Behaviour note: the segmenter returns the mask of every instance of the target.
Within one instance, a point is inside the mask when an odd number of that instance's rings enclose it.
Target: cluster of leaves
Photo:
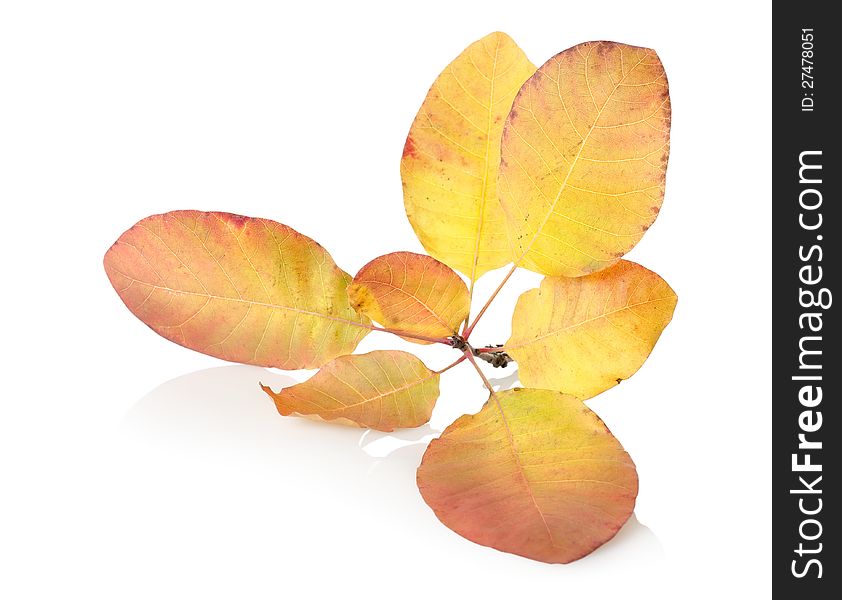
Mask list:
[[[639,485],[634,464],[615,437],[583,402],[633,374],[643,364],[673,313],[677,296],[658,275],[621,257],[633,247],[656,218],[663,198],[669,145],[670,105],[666,76],[655,51],[611,42],[586,42],[559,53],[537,69],[508,35],[496,32],[470,45],[434,82],[410,130],[401,161],[406,213],[428,256],[402,251],[374,258],[352,278],[313,239],[277,222],[214,212],[178,211],[146,218],[124,233],[105,255],[105,268],[113,286],[132,313],[162,336],[181,345],[225,360],[283,369],[320,368],[310,380],[275,392],[264,386],[282,415],[308,415],[384,431],[419,426],[429,420],[444,372],[464,361],[472,364],[490,392],[489,400],[477,414],[461,416],[428,446],[416,477],[422,496],[443,523],[466,538],[500,550],[551,563],[577,560],[611,538],[632,513]],[[499,291],[518,266],[546,276],[539,288],[522,293],[513,315],[512,336],[502,347],[473,348],[470,335]],[[353,355],[360,340],[373,330],[389,332],[418,344],[438,343],[458,350],[459,360],[436,372],[408,352],[385,350]],[[479,358],[500,367],[516,360],[524,388],[495,392],[478,365]],[[512,269],[473,319],[469,317],[475,281],[485,272],[509,264]]]

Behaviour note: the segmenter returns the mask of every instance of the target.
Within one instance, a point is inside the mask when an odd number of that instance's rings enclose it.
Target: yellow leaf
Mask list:
[[[662,203],[669,149],[670,105],[667,77],[655,51],[612,42],[587,42],[562,52],[545,63],[525,84],[515,100],[503,133],[499,191],[517,264],[547,276],[578,276],[608,267],[631,249],[654,221]]]
[[[417,343],[430,343],[456,334],[459,326],[467,316],[469,308],[469,295],[466,285],[458,275],[446,265],[429,256],[407,252],[396,252],[379,257],[371,261],[358,272],[348,290],[352,306],[375,321],[392,330],[429,337],[427,341],[415,338],[407,340]]]
[[[443,71],[433,84],[413,123],[405,144],[401,165],[406,212],[413,229],[426,250],[433,256],[463,273],[473,281],[487,271],[511,262],[511,251],[507,239],[503,213],[497,197],[497,173],[500,157],[500,143],[504,121],[521,86],[536,68],[508,35],[497,31],[472,44]]]
[[[345,289],[352,278],[336,266],[327,251],[313,240],[284,225],[272,221],[217,212],[177,211],[145,218],[123,234],[105,255],[104,264],[108,277],[127,307],[143,322],[164,337],[186,347],[229,361],[288,369],[313,368],[337,356],[350,353],[370,330],[370,322],[350,306]]]
[[[586,555],[611,538],[632,514],[638,487],[637,474],[632,460],[601,420],[578,399],[553,391],[530,389],[515,389],[495,394],[478,414],[462,416],[428,447],[417,473],[417,482],[423,498],[445,525],[466,538],[480,544],[548,563],[567,563]]]
[[[527,291],[518,300],[512,320],[512,335],[504,347],[518,364],[520,380],[525,386],[553,389],[585,399],[602,392],[634,374],[646,360],[663,330],[670,321],[677,301],[676,295],[666,282],[656,274],[633,262],[622,260],[610,268],[579,278],[546,277],[539,288]]]
[[[324,365],[314,376],[304,383],[285,388],[276,393],[266,386],[261,386],[274,400],[278,411],[283,415],[315,415],[326,420],[340,419],[344,422],[384,431],[391,431],[397,428],[417,427],[429,421],[432,410],[439,393],[439,374],[429,369],[414,355],[400,351],[375,351],[367,354],[342,356]]]

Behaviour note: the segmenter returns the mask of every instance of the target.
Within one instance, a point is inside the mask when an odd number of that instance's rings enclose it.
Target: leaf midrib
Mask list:
[[[525,470],[520,460],[519,452],[506,416],[499,399],[492,388],[491,396],[501,415],[504,428],[506,432],[510,448],[522,480],[536,511],[540,517],[548,537],[550,544],[555,548],[559,547],[555,542],[552,532],[535,497]]]
[[[558,328],[552,330],[530,339],[526,342],[515,344],[506,344],[506,349],[512,349],[527,346],[538,342],[546,338],[558,335],[566,331],[580,327],[586,324],[606,317],[610,315],[629,310],[634,307],[671,299],[676,297],[673,295],[650,299],[645,301],[632,304],[628,304],[614,310],[602,313],[602,314]]]
[[[335,408],[323,409],[320,408],[318,412],[333,413],[360,406],[387,397],[423,384],[439,374],[432,371],[430,374],[421,379],[406,383],[403,385],[383,393],[379,393],[375,396],[365,397],[358,402],[344,405]],[[334,395],[322,389],[317,389],[317,391],[326,395],[333,400],[341,404],[341,401]],[[352,387],[348,382],[340,379],[343,383]],[[311,389],[316,389],[315,384]],[[333,376],[339,379],[334,373]]]
[[[186,290],[182,290],[143,281],[130,276],[112,266],[111,268],[117,273],[131,282],[150,287],[156,290],[164,291],[170,293],[205,298],[211,300],[219,300],[229,302],[245,304],[249,306],[257,306],[276,310],[280,310],[317,317],[359,327],[365,329],[371,329],[371,327],[363,323],[354,321],[347,319],[326,314],[278,304],[233,297],[216,295],[209,292],[195,292]]]
[[[450,324],[445,321],[442,317],[425,302],[416,295],[392,283],[378,280],[365,280],[361,279],[358,283],[368,285],[366,286],[376,285],[380,285],[388,287],[395,291],[400,293],[422,306],[424,310],[449,332],[454,332]]]
[[[476,273],[479,260],[479,254],[480,250],[488,191],[488,182],[490,165],[489,156],[490,152],[491,130],[493,116],[494,96],[494,87],[496,76],[496,69],[499,55],[500,45],[499,39],[496,39],[494,58],[492,62],[492,71],[490,79],[490,86],[485,135],[486,139],[484,158],[483,176],[480,197],[480,202],[477,229],[475,236],[475,243],[472,261],[472,265],[470,277],[471,285],[470,295],[472,296],[473,286],[476,279]]]
[[[566,188],[571,175],[588,141],[608,102],[622,83],[643,61],[647,54],[640,58],[640,59],[614,86],[599,109],[587,133],[583,138],[575,157],[571,163],[564,180],[560,183],[560,187],[543,220],[530,241],[528,246],[514,263],[515,266],[519,265],[531,250],[550,218],[554,213],[562,194]],[[585,56],[585,74],[587,78],[587,62],[593,49],[591,47],[586,58]],[[577,130],[568,114],[568,119],[575,132]]]

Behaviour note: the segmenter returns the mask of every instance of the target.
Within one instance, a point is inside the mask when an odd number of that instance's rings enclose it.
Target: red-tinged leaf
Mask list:
[[[424,499],[446,526],[468,539],[480,544],[548,563],[567,563],[586,555],[613,537],[632,514],[639,483],[633,462],[601,420],[578,399],[553,391],[530,389],[515,389],[498,393],[477,414],[463,416],[451,425],[428,447],[417,473],[418,485]]]
[[[177,211],[145,218],[123,234],[105,255],[104,265],[110,281],[128,308],[142,321],[165,338],[202,353],[235,362],[288,369],[314,368],[337,356],[352,352],[370,329],[370,322],[349,305],[346,289],[352,278],[338,267],[323,247],[290,227],[269,220],[216,212]]]
[[[456,334],[459,326],[467,316],[470,302],[468,290],[462,279],[448,266],[429,256],[407,252],[396,252],[379,257],[371,261],[358,272],[348,290],[352,306],[386,328],[431,338],[444,338]],[[423,340],[406,338],[417,343],[428,343]]]

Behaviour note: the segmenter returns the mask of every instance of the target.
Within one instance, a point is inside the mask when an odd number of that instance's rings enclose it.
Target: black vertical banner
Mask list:
[[[839,239],[842,232],[839,149],[842,144],[838,115],[841,108],[838,20],[831,14],[834,3],[788,1],[773,4],[773,323],[773,453],[773,534],[772,569],[774,598],[816,600],[842,597],[842,537],[839,530],[842,448],[842,415],[840,411],[842,371],[842,329],[834,293],[842,293],[838,284],[841,260]]]

